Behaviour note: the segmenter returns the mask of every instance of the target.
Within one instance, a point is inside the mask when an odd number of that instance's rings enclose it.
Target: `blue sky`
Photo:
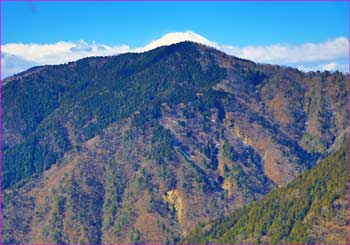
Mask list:
[[[318,61],[314,60],[298,61],[294,60],[283,62],[283,57],[275,58],[268,57],[263,58],[247,52],[246,47],[260,47],[259,52],[275,52],[270,48],[279,45],[291,49],[282,51],[289,55],[290,50],[295,50],[299,48],[300,52],[304,52],[303,48],[308,42],[317,45],[325,44],[344,49],[344,38],[349,36],[349,23],[348,2],[202,2],[147,2],[22,2],[2,2],[2,18],[3,70],[10,75],[29,66],[45,63],[52,63],[50,59],[40,59],[36,56],[30,57],[28,52],[21,53],[25,48],[40,53],[38,45],[42,48],[46,45],[56,45],[54,51],[65,50],[61,55],[66,57],[58,60],[76,59],[89,54],[85,51],[101,47],[109,49],[114,52],[126,52],[138,47],[143,47],[169,33],[191,31],[217,44],[220,49],[227,51],[222,45],[231,45],[230,54],[239,55],[254,59],[258,62],[276,63],[284,65],[290,65],[301,68],[308,66],[305,70],[318,69],[333,62],[340,70],[347,70],[344,55],[332,51],[332,60],[322,59]],[[85,47],[84,53],[74,53],[70,45],[79,46],[80,50]],[[24,44],[32,46],[19,47],[11,44]],[[51,53],[53,49],[45,50],[42,53]],[[124,43],[128,47],[120,48]],[[326,44],[333,40],[333,44]],[[321,51],[324,46],[318,47]],[[238,53],[237,48],[241,48]],[[97,52],[92,54],[101,54]]]
[[[191,30],[219,43],[228,43],[238,45],[264,45],[276,43],[290,43],[317,42],[340,36],[348,36],[348,11],[346,2],[311,2],[307,3],[299,2],[265,2],[261,3],[221,2],[216,3],[210,2],[203,3],[193,2],[188,3],[180,2],[127,3],[123,2],[85,2],[53,2],[3,2],[3,26],[2,43],[21,42],[50,43],[65,40],[78,40],[82,39],[88,42],[95,41],[108,44],[126,43],[132,46],[140,46],[169,32]]]

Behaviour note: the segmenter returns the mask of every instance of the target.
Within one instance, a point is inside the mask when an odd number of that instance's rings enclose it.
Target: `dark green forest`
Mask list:
[[[346,203],[346,188],[348,168],[347,145],[345,142],[340,149],[335,153],[327,157],[313,169],[297,178],[285,187],[276,190],[268,194],[259,201],[241,209],[235,210],[230,216],[219,219],[207,225],[199,225],[181,242],[187,244],[211,243],[229,244],[245,242],[254,243],[303,243],[308,244],[325,242],[328,243],[346,243],[347,225],[348,225]],[[327,228],[323,227],[327,223]]]

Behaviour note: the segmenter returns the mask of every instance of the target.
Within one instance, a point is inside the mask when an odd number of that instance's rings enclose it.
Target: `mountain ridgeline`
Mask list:
[[[184,42],[137,54],[131,53],[108,57],[92,57],[61,65],[35,67],[3,81],[3,133],[4,243],[177,243],[199,224],[227,215],[251,202],[257,201],[277,187],[284,186],[301,174],[315,166],[318,161],[341,147],[347,126],[347,104],[346,75],[339,72],[315,72],[305,73],[292,68],[260,64],[230,56],[211,48],[191,42]]]

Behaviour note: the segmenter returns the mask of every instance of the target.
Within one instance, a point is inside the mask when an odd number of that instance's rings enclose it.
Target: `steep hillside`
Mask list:
[[[227,55],[214,49],[190,42],[185,42],[138,54],[126,54],[109,57],[93,57],[62,65],[37,67],[5,80],[3,88],[3,172],[4,204],[4,238],[6,243],[51,242],[69,243],[157,242],[161,243],[178,241],[198,224],[228,214],[252,201],[258,200],[277,186],[284,186],[298,175],[314,166],[318,160],[339,147],[346,132],[346,76],[340,73],[303,73],[295,69],[258,64]]]
[[[346,192],[347,174],[347,154],[346,143],[335,153],[329,156],[314,168],[292,181],[287,187],[278,189],[268,194],[261,200],[245,208],[234,211],[230,216],[222,218],[207,225],[202,225],[193,230],[189,236],[184,239],[183,243],[218,243],[222,244],[231,243],[279,243],[344,244],[348,243],[347,239],[347,229],[348,225]]]

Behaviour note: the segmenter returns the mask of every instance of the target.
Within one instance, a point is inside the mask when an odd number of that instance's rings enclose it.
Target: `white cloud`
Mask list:
[[[2,78],[17,73],[29,68],[34,65],[55,64],[59,64],[77,60],[89,56],[106,56],[129,52],[144,52],[162,46],[185,41],[192,41],[216,48],[231,55],[255,61],[255,62],[276,64],[293,66],[306,71],[311,70],[335,70],[348,71],[348,56],[349,40],[344,37],[340,37],[320,43],[307,43],[299,45],[282,44],[278,44],[263,46],[245,46],[243,47],[221,44],[207,39],[202,36],[191,31],[168,33],[159,39],[155,40],[144,46],[132,48],[125,44],[112,46],[110,45],[98,44],[94,42],[90,44],[82,40],[74,42],[69,42],[63,41],[51,44],[34,44],[10,43],[2,46]]]
[[[223,45],[220,49],[230,54],[240,57],[253,60],[259,62],[266,62],[270,63],[273,62],[278,64],[283,63],[315,62],[318,61],[328,61],[330,60],[347,58],[349,50],[349,42],[347,38],[343,37],[338,37],[338,38],[321,43],[308,43],[300,45],[277,44],[273,45],[265,46],[251,46],[243,47],[227,46]]]
[[[28,61],[19,57],[10,54],[2,53],[1,57],[2,59],[1,76],[4,78],[5,77],[7,77],[19,72],[19,71],[23,71],[28,69],[34,66],[39,65],[37,63]]]
[[[318,63],[313,63],[299,64],[295,67],[297,68],[304,71],[336,71],[336,70],[345,72],[349,72],[349,68],[348,61],[342,60],[340,60],[336,62],[322,63],[323,62],[316,64]]]
[[[76,42],[63,42],[63,41],[52,44],[30,44],[12,43],[3,45],[2,50],[4,53],[14,55],[23,59],[41,64],[57,64],[64,63],[82,58],[89,56],[99,56],[114,55],[120,53],[128,52],[130,50],[129,46],[125,45],[112,46],[97,44],[95,43],[89,44],[82,40]]]
[[[323,68],[325,70],[331,71],[336,69],[337,65],[335,62],[330,62],[330,63],[323,65],[322,69]]]

